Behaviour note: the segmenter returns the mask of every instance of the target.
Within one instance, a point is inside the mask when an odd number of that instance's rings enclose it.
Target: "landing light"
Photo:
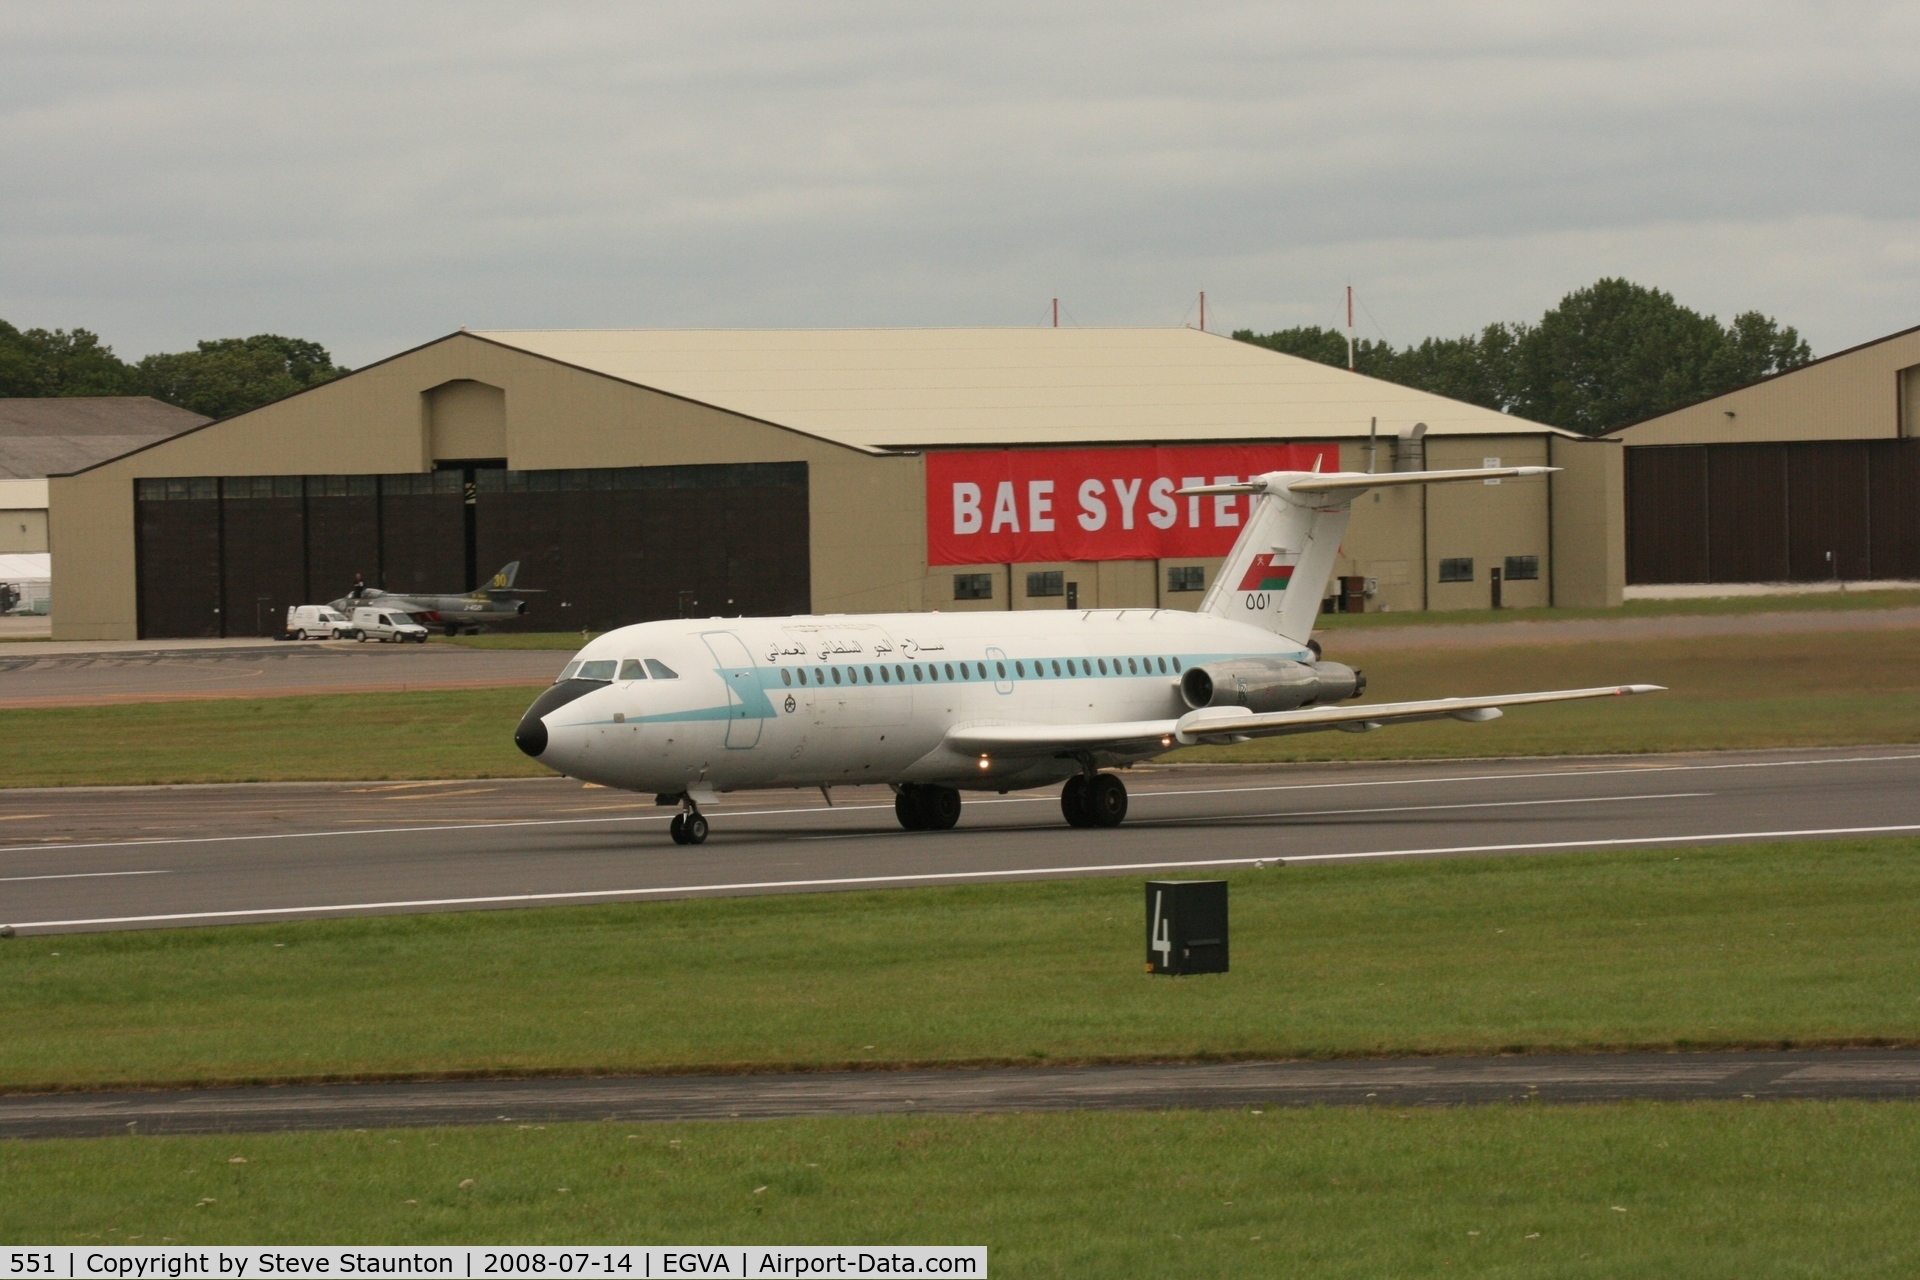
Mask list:
[[[979,761],[979,769],[986,770],[990,768],[990,762],[988,757],[982,756]]]

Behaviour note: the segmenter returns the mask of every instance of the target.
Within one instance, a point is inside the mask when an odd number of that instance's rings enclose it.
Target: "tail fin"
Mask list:
[[[487,584],[487,589],[494,590],[507,590],[513,587],[521,562],[515,561],[507,564],[493,576]]]
[[[1200,612],[1255,625],[1304,646],[1310,636],[1335,564],[1354,498],[1367,489],[1399,485],[1505,479],[1541,475],[1558,468],[1529,466],[1429,472],[1359,473],[1272,472],[1243,483],[1201,486],[1180,490],[1182,495],[1241,493],[1253,495],[1251,516],[1199,607]]]

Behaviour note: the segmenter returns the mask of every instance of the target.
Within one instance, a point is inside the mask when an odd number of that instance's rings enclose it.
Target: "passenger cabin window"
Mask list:
[[[1061,668],[1058,660],[1053,660],[1052,665],[1053,673],[1056,677],[1061,675]],[[1071,665],[1069,661],[1069,675],[1071,670]]]
[[[978,675],[982,679],[987,679],[987,671],[985,662],[981,662],[976,664]]]
[[[906,677],[904,667],[900,665],[896,665],[894,669],[895,677],[898,682],[904,683]]]
[[[954,669],[951,664],[946,664],[944,670],[947,679],[951,680],[955,678]]]
[[[599,660],[583,662],[575,678],[592,681],[610,682],[614,680],[618,664],[616,660]]]
[[[1023,661],[1016,661],[1015,668],[1017,677],[1024,678],[1026,674]]]
[[[781,674],[784,686],[791,686],[792,682],[792,674],[790,670],[782,669]]]
[[[653,679],[677,679],[677,673],[661,661],[653,659],[645,659],[646,666]]]
[[[1099,673],[1103,675],[1108,674],[1107,661],[1102,657],[1098,662]]]
[[[997,674],[1002,679],[1006,679],[1007,671],[1004,661],[1000,661],[995,663]]]
[[[647,678],[643,661],[636,658],[629,658],[622,662],[618,679],[625,681],[641,680]]]

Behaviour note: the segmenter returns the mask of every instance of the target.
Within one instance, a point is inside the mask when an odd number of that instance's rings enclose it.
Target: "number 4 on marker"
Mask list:
[[[1171,922],[1163,918],[1162,911],[1163,891],[1156,891],[1152,939],[1150,945],[1150,950],[1161,953],[1160,968],[1171,968],[1171,945],[1169,927]]]

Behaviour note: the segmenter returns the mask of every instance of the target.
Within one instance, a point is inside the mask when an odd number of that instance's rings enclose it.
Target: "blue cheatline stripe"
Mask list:
[[[769,695],[784,695],[801,689],[830,691],[856,686],[787,685],[775,683],[781,670],[797,670],[801,664],[788,667],[720,668],[713,669],[743,701],[738,705],[704,707],[683,711],[629,716],[624,723],[664,723],[743,719],[773,719],[780,714]],[[1049,684],[1067,680],[1169,678],[1179,673],[1150,670],[1132,674],[1121,668],[1104,675],[1076,670],[1073,674],[1020,676],[1013,674],[1015,658],[989,660],[1009,663],[1008,680]],[[906,685],[861,682],[857,688],[935,688],[956,685],[982,686],[1001,679],[991,668],[985,681],[977,677],[964,681],[943,677],[935,682],[914,681]],[[1249,656],[1245,654],[1227,653],[1178,657],[1183,670],[1209,662]],[[1112,655],[1095,655],[1090,658],[1074,657],[1074,663],[1095,662],[1102,657],[1111,664],[1117,663]],[[1263,655],[1298,660],[1311,660],[1307,651],[1290,654]],[[888,666],[935,665],[923,659],[916,663],[904,660],[889,661]],[[1067,658],[1017,659],[1036,666],[1041,662],[1067,662]],[[849,663],[809,663],[809,668],[847,667]],[[737,675],[751,671],[754,677],[753,685],[734,679]],[[613,724],[611,718],[579,723],[584,724]],[[1123,667],[1127,656],[1141,658],[1141,654],[1123,655],[1116,661]],[[860,667],[882,665],[875,661],[853,665]],[[981,660],[968,658],[969,670]],[[1178,655],[1152,655],[1172,659]]]

